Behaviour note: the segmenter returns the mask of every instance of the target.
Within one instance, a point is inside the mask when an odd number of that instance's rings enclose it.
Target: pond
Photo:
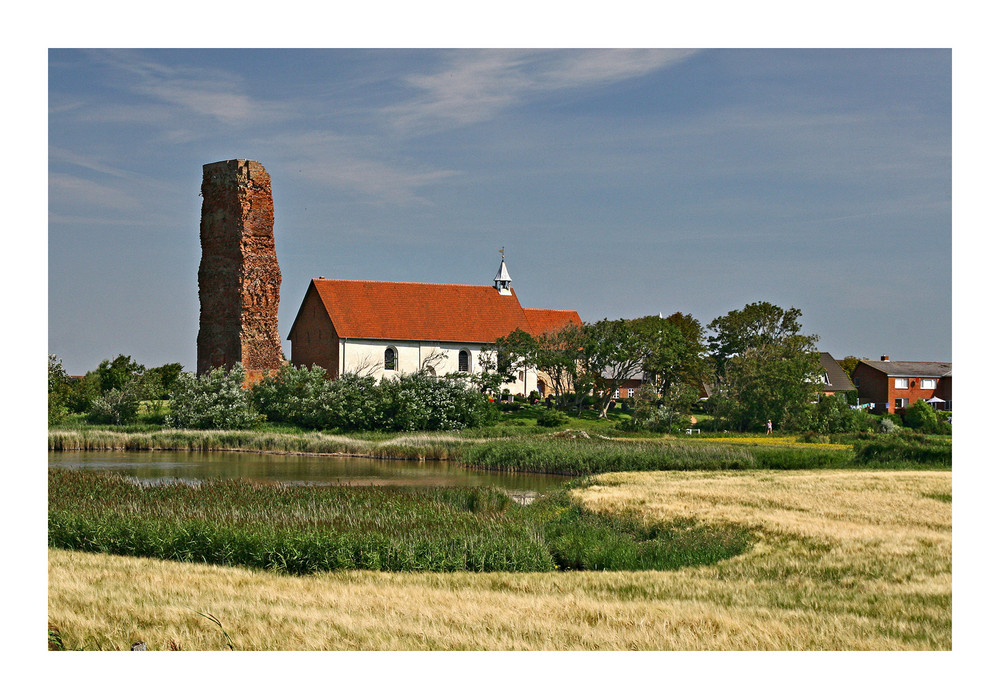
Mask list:
[[[49,467],[94,470],[117,473],[150,483],[179,479],[192,482],[213,479],[240,479],[298,485],[403,486],[433,486],[496,487],[507,492],[519,502],[530,501],[538,494],[557,489],[571,478],[563,476],[540,474],[502,473],[469,469],[446,462],[426,461],[385,460],[356,457],[260,454],[236,452],[106,451],[49,452]]]

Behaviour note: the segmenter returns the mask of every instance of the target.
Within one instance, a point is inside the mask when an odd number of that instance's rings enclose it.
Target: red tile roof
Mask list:
[[[543,309],[533,309],[525,308],[523,310],[528,321],[533,328],[529,331],[534,335],[539,335],[551,331],[558,330],[568,324],[583,325],[577,311],[567,310]]]
[[[493,286],[321,279],[312,279],[311,287],[315,288],[339,337],[350,338],[491,343],[518,328],[534,334],[580,320],[576,311],[557,311],[545,309],[523,309],[515,295],[500,295]]]

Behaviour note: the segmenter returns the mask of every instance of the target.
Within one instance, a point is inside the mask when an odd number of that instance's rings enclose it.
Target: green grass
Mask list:
[[[754,466],[753,456],[748,449],[729,445],[710,445],[694,444],[675,440],[625,441],[567,436],[562,439],[512,439],[465,445],[458,455],[459,462],[480,468],[503,471],[521,471],[570,475],[585,475],[615,471],[747,469]]]
[[[668,569],[711,562],[743,552],[752,542],[752,531],[738,528],[712,529],[688,520],[650,527],[635,521],[587,513],[561,493],[521,508],[500,491],[479,488],[285,487],[237,481],[206,481],[195,487],[180,483],[146,486],[116,475],[49,469],[49,546],[82,551],[269,569],[298,574],[347,569],[399,571],[550,571],[558,568],[602,570]]]

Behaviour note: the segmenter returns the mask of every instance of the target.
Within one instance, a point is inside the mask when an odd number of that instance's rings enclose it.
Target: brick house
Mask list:
[[[436,375],[480,372],[479,357],[499,339],[518,328],[534,335],[561,328],[568,323],[582,324],[577,311],[523,308],[512,288],[504,262],[492,286],[324,279],[312,279],[289,334],[292,364],[303,366],[320,365],[334,378],[350,372],[368,373],[377,379],[422,370]],[[531,368],[520,370],[516,380],[502,388],[525,395],[544,386],[544,378]]]
[[[951,363],[932,362],[891,361],[884,355],[879,361],[863,359],[857,365],[852,375],[861,403],[874,403],[876,413],[894,413],[902,411],[919,399],[927,401],[937,398],[933,403],[943,409],[951,410]]]
[[[650,377],[641,369],[634,372],[621,382],[618,388],[612,392],[612,398],[616,400],[622,400],[634,398],[640,387],[645,384],[650,382]],[[602,373],[601,379],[605,381],[612,378],[612,374]]]

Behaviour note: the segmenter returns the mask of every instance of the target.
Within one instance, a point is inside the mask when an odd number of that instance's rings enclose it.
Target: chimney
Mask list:
[[[881,361],[889,361],[890,359],[888,355],[882,355],[880,358]]]

